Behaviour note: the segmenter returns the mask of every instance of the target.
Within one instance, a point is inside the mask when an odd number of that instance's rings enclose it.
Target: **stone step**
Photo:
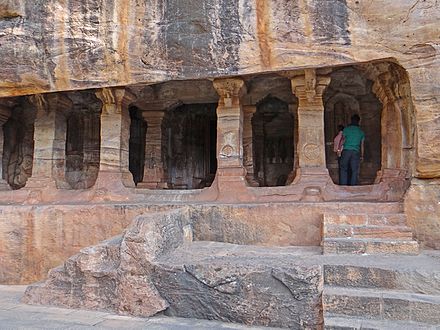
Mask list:
[[[356,330],[360,329],[365,330],[403,330],[407,329],[416,330],[435,330],[440,328],[436,326],[423,323],[408,321],[385,320],[369,319],[349,317],[345,317],[340,315],[324,314],[324,330]]]
[[[365,226],[372,225],[379,226],[377,225],[390,226],[406,226],[406,215],[402,213],[376,214],[339,214],[325,213],[323,219],[324,224],[339,224]]]
[[[388,266],[382,266],[368,265],[367,260],[359,265],[345,264],[327,264],[323,266],[324,276],[324,285],[331,286],[337,286],[351,288],[358,288],[395,290],[415,292],[421,294],[436,295],[440,295],[440,270],[438,266],[427,264],[415,264],[414,260],[407,260],[418,257],[401,256],[399,260],[395,260],[399,257],[393,257],[392,261],[390,260]],[[407,267],[409,263],[412,267]],[[436,261],[433,259],[428,262]]]
[[[323,254],[394,254],[415,255],[419,254],[419,245],[416,241],[412,240],[381,239],[363,238],[324,238],[322,243],[323,247]]]
[[[337,287],[324,287],[322,298],[324,314],[338,315],[352,317],[361,317],[366,319],[409,321],[424,323],[434,325],[440,324],[440,296],[417,294],[399,291],[351,288]]]
[[[378,238],[385,239],[408,240],[412,240],[413,236],[412,229],[406,226],[383,226],[363,225],[359,226],[351,225],[329,224],[325,224],[323,236],[326,238]]]

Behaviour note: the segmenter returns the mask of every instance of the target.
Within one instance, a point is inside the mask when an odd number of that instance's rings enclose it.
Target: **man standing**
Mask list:
[[[343,130],[344,141],[340,164],[340,185],[357,185],[359,172],[360,161],[363,160],[364,152],[364,145],[365,135],[359,126],[360,119],[359,115],[356,114],[351,117],[351,124]],[[349,178],[349,173],[351,174]]]

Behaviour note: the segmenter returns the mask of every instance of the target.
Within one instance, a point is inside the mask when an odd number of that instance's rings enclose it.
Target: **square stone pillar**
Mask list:
[[[34,151],[33,158],[32,175],[28,180],[26,184],[26,188],[37,189],[56,189],[56,182],[53,173],[53,168],[55,153],[54,145],[56,142],[56,107],[49,104],[47,97],[39,94],[29,97],[30,102],[36,106],[36,115],[34,125]]]
[[[134,187],[134,182],[131,174],[129,171],[129,149],[130,119],[128,107],[134,100],[134,96],[124,88],[104,88],[97,91],[96,95],[102,102],[101,125],[100,162],[98,177],[95,186],[98,189],[105,189],[111,191],[115,191],[123,189],[127,187]]]
[[[67,114],[73,107],[73,102],[66,96],[59,93],[55,94],[50,94],[45,97],[49,106],[49,107],[54,109],[55,113],[55,131],[53,143],[52,166],[52,176],[55,181],[58,188],[65,189],[70,189],[70,185],[65,181],[66,165],[66,148],[67,126]]]
[[[220,96],[217,109],[217,171],[216,178],[218,185],[220,191],[227,191],[247,186],[245,176],[246,173],[243,162],[243,112],[240,97],[244,89],[244,81],[239,78],[229,78],[227,79],[215,79],[213,83],[215,89]]]
[[[11,189],[4,177],[3,170],[3,163],[4,135],[3,126],[7,121],[9,118],[11,114],[10,109],[4,107],[0,107],[0,190],[9,190]]]
[[[295,179],[294,184],[304,180],[317,183],[326,181],[330,178],[326,167],[325,148],[324,119],[324,107],[322,97],[324,91],[330,82],[330,76],[317,75],[315,69],[306,69],[303,74],[298,75],[291,77],[291,84],[293,92],[298,97],[298,136],[297,145],[298,167]]]
[[[243,138],[244,160],[244,166],[246,170],[246,178],[249,185],[254,186],[259,186],[259,185],[254,176],[254,163],[253,140],[253,134],[252,119],[257,109],[255,105],[248,105],[243,107],[244,120],[243,121]]]
[[[145,159],[143,180],[137,184],[137,187],[155,189],[167,187],[164,176],[164,166],[162,156],[162,124],[165,113],[163,110],[152,110],[148,111],[143,111],[142,115],[147,124],[146,140],[145,147]]]

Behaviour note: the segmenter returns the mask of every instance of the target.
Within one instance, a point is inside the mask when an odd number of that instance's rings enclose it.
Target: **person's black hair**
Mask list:
[[[358,114],[354,114],[351,118],[351,124],[354,125],[359,125],[360,120],[360,116]]]
[[[344,125],[340,124],[339,126],[338,124],[338,131],[343,131],[344,129]]]

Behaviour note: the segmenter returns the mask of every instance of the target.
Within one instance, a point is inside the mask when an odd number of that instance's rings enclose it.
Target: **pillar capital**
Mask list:
[[[68,97],[67,96],[60,93],[55,93],[57,94],[50,94],[45,97],[45,99],[49,106],[54,107],[56,107],[56,109],[63,109],[61,110],[67,109],[71,109],[73,106],[73,101]]]
[[[320,109],[322,108],[322,96],[325,89],[329,84],[331,79],[330,76],[324,75],[317,75],[315,69],[305,69],[303,74],[291,77],[291,81],[292,91],[298,98],[300,105],[306,105],[310,107],[316,107]]]
[[[213,81],[213,85],[217,92],[220,97],[219,106],[228,107],[239,106],[239,99],[245,91],[245,87],[244,80],[240,78],[224,78],[222,79],[216,79]]]
[[[44,95],[42,94],[36,94],[28,97],[29,102],[35,106],[36,110],[36,121],[39,117],[43,116],[51,110],[48,108],[46,99]]]
[[[130,92],[125,88],[121,87],[115,87],[113,88],[103,88],[97,91],[95,94],[102,102],[103,106],[102,110],[103,114],[112,114],[121,113],[122,109],[128,107],[129,104],[135,101],[136,98],[135,95]]]

